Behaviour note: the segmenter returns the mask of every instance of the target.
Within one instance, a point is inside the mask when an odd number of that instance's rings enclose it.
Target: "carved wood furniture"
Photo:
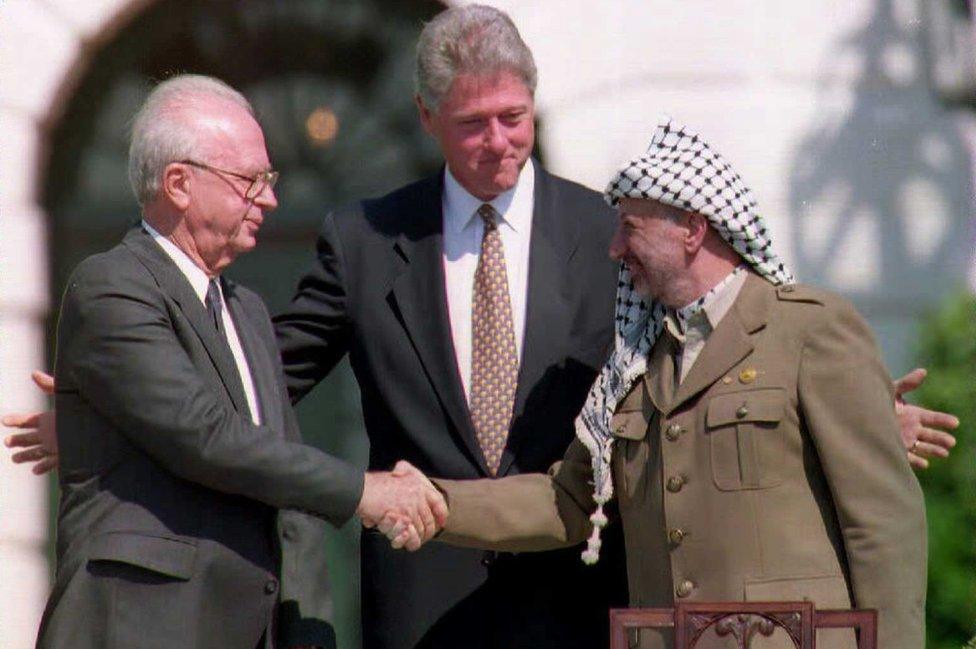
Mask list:
[[[753,638],[758,635],[771,636],[777,627],[785,631],[798,649],[814,649],[816,628],[853,628],[856,633],[859,649],[877,649],[877,612],[873,610],[816,610],[812,602],[800,602],[678,602],[675,608],[615,609],[610,610],[611,649],[628,649],[628,631],[632,629],[674,627],[674,649],[693,649],[706,630],[712,627],[719,637],[729,636],[735,639],[739,649],[748,649]]]

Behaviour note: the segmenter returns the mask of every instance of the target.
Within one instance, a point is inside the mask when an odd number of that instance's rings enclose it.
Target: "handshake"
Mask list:
[[[376,527],[390,539],[392,547],[396,549],[405,547],[410,551],[417,550],[443,528],[448,515],[448,507],[444,497],[423,473],[406,461],[399,461],[391,472],[366,472],[363,493],[357,512],[366,528]]]

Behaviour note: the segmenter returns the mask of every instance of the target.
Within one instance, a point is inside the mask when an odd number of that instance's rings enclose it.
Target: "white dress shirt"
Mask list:
[[[472,315],[474,280],[485,226],[476,211],[485,202],[468,193],[446,168],[442,202],[443,216],[444,266],[449,319],[458,368],[466,395],[470,393],[472,346]],[[527,297],[529,254],[532,223],[534,191],[534,173],[533,164],[530,158],[521,171],[515,187],[499,195],[490,203],[500,216],[498,225],[504,251],[517,357],[521,360]]]
[[[217,281],[217,285],[221,295],[222,307],[221,311],[223,324],[227,340],[243,385],[252,420],[255,425],[261,425],[262,420],[253,380],[232,316],[223,295],[221,282]],[[153,239],[174,262],[189,282],[195,293],[204,306],[210,278],[179,248],[171,241],[159,233],[143,219],[142,227],[151,235]]]

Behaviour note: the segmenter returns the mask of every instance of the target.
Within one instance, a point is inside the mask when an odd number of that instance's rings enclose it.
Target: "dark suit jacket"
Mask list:
[[[297,512],[278,512],[278,508],[299,508],[337,525],[352,516],[362,491],[362,472],[303,444],[286,394],[269,318],[261,300],[249,290],[225,280],[225,297],[247,354],[266,426],[252,425],[242,384],[227,343],[216,331],[207,312],[178,268],[142,229],[133,229],[119,246],[83,261],[69,279],[58,328],[56,412],[60,451],[61,497],[58,522],[56,582],[37,639],[40,647],[253,649],[268,628],[276,602],[280,600],[278,640],[283,647],[292,642],[334,645],[334,634],[322,617],[329,603],[314,580],[323,580],[321,521]]]
[[[327,215],[317,245],[317,262],[301,282],[289,310],[274,319],[290,393],[296,401],[324,377],[347,352],[357,378],[370,445],[369,467],[388,470],[400,458],[437,477],[472,478],[488,476],[467,408],[449,327],[442,256],[442,174]],[[534,556],[496,555],[434,544],[412,554],[392,551],[383,535],[367,530],[361,539],[363,636],[365,649],[397,649],[409,647],[597,647],[607,643],[607,608],[611,597],[624,604],[623,570],[583,566],[577,548]],[[573,437],[573,421],[610,344],[617,269],[606,254],[616,219],[596,192],[546,173],[537,163],[524,342],[513,420],[498,475],[543,471],[561,456]]]

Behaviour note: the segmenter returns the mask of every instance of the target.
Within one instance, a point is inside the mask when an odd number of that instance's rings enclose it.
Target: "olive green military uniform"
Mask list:
[[[902,448],[894,415],[892,385],[868,326],[848,303],[829,293],[800,285],[777,288],[751,273],[729,311],[721,320],[668,403],[653,369],[660,366],[664,337],[652,349],[648,373],[619,406],[612,421],[616,439],[612,465],[616,498],[625,535],[632,607],[671,606],[676,601],[811,600],[820,608],[876,608],[879,612],[879,646],[888,649],[922,649],[926,579],[926,534],[922,494]],[[451,513],[441,540],[460,545],[512,551],[541,550],[578,543],[590,533],[589,514],[593,509],[589,452],[576,440],[546,477],[538,474],[479,481],[437,481],[449,498]],[[850,631],[821,631],[817,647],[853,647]],[[663,646],[661,635],[644,633],[642,647]],[[752,646],[791,646],[769,641]]]

